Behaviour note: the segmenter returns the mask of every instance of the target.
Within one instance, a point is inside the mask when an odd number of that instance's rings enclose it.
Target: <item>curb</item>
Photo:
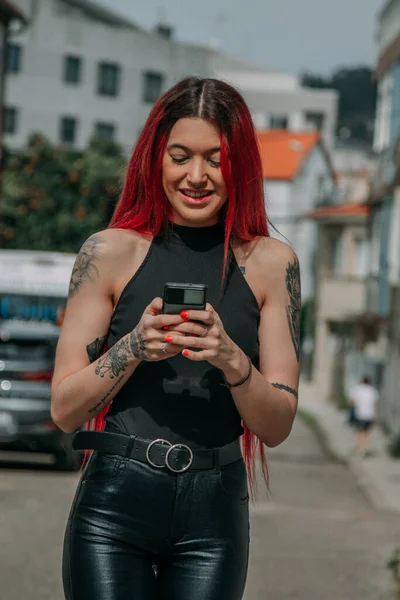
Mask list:
[[[330,430],[324,426],[323,422],[312,409],[298,409],[298,415],[313,431],[327,456],[334,462],[339,463],[346,467],[355,479],[356,484],[373,508],[380,511],[395,513],[400,513],[400,506],[391,502],[389,495],[376,483],[360,460],[356,458],[348,456],[336,448]]]
[[[349,470],[354,477],[358,486],[362,491],[374,508],[381,511],[390,512],[400,512],[400,507],[394,507],[388,498],[386,493],[381,490],[372,479],[362,464],[354,459],[348,459],[346,463]]]
[[[312,430],[318,441],[324,453],[326,454],[327,458],[334,462],[344,463],[343,459],[335,452],[332,445],[329,440],[329,436],[324,428],[321,424],[316,415],[311,411],[303,409],[298,409],[297,416]]]

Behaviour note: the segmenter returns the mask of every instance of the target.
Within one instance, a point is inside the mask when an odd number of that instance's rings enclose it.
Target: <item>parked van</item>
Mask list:
[[[80,466],[81,455],[72,449],[71,435],[63,432],[55,425],[50,416],[50,389],[56,346],[64,316],[70,278],[76,255],[50,252],[0,250],[0,450],[9,450],[53,453],[56,466],[61,469],[74,470]]]

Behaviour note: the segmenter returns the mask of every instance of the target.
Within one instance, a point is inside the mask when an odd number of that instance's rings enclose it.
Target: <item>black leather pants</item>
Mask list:
[[[115,455],[95,452],[84,471],[78,486],[66,529],[63,562],[63,581],[66,600],[240,600],[243,594],[247,571],[249,540],[248,495],[245,466],[241,460],[221,468],[199,471],[191,470],[179,474]]]

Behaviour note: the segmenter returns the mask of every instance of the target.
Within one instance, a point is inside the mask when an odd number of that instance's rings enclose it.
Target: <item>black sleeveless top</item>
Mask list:
[[[135,434],[148,439],[164,438],[173,443],[185,443],[193,447],[218,447],[233,441],[243,433],[240,417],[228,388],[222,386],[223,381],[222,372],[205,361],[193,362],[180,354],[162,361],[141,363],[113,400],[106,418],[106,430],[116,429],[125,434]],[[224,243],[224,230],[220,224],[201,228],[171,225],[164,235],[154,238],[144,261],[123,291],[111,320],[108,341],[108,347],[133,330],[139,321],[146,306],[157,296],[162,297],[165,282],[200,283],[208,285],[208,300],[220,316],[227,334],[251,359],[257,367],[259,356],[258,329],[260,315],[257,301],[238,266],[232,251],[229,255],[227,277],[224,291],[221,296]]]

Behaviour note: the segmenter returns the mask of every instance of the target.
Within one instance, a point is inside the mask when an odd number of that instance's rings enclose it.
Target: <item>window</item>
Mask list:
[[[361,237],[355,237],[354,242],[355,256],[354,275],[359,278],[364,278],[367,276],[369,269],[369,240],[365,238]]]
[[[287,129],[288,125],[288,118],[285,116],[271,116],[270,121],[270,128],[273,129]]]
[[[4,109],[3,122],[4,134],[15,134],[17,130],[18,122],[18,110],[14,107],[8,107]]]
[[[338,234],[332,237],[331,242],[331,272],[333,276],[338,276],[342,274],[343,270],[343,239],[342,235]]]
[[[64,81],[67,83],[78,84],[81,80],[82,60],[78,57],[74,56],[64,56]]]
[[[115,97],[119,94],[120,82],[120,75],[121,71],[120,67],[116,64],[108,63],[99,63],[98,72],[98,93],[101,95]]]
[[[77,119],[72,117],[62,117],[60,123],[60,140],[65,143],[72,144],[75,142],[77,125]]]
[[[143,73],[143,80],[144,84],[143,91],[143,101],[146,103],[154,103],[158,99],[162,92],[164,81],[164,75],[160,73],[148,71]]]
[[[325,120],[325,116],[323,113],[319,112],[307,112],[305,115],[305,119],[308,125],[309,125],[314,129],[318,131],[322,131],[324,126]]]
[[[115,125],[111,123],[99,122],[95,126],[95,136],[98,140],[105,141],[110,141],[114,140],[115,136]]]
[[[7,73],[17,73],[21,71],[22,57],[22,47],[18,44],[11,43],[7,45]]]

